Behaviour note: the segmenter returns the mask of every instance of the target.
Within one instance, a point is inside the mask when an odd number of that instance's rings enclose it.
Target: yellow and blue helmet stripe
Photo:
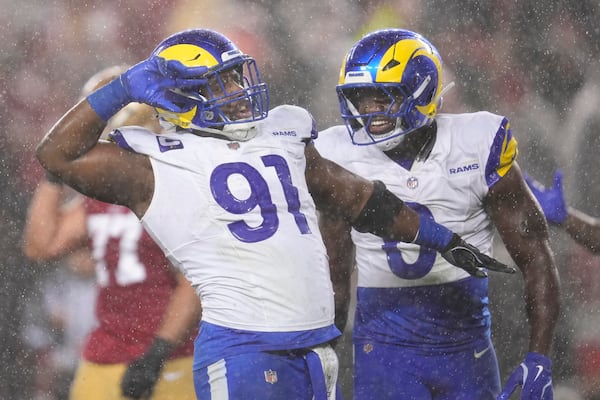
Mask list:
[[[255,60],[241,51],[233,42],[220,33],[207,29],[190,29],[171,35],[160,43],[151,54],[169,60],[176,60],[189,67],[205,66],[209,69],[204,77],[208,79],[214,78],[224,88],[220,76],[221,72],[233,69],[238,69],[242,76],[244,87],[239,91],[232,93],[225,93],[221,96],[205,96],[206,92],[211,93],[208,85],[198,88],[192,88],[183,92],[177,92],[192,100],[195,105],[191,110],[181,113],[176,113],[161,109],[157,109],[160,118],[177,126],[187,129],[218,128],[228,124],[237,124],[253,122],[266,118],[268,111],[268,94],[266,85],[261,79]],[[220,109],[223,105],[240,100],[245,97],[251,105],[253,113],[248,119],[238,120],[230,120]]]
[[[384,29],[367,34],[351,48],[344,60],[340,71],[337,89],[342,117],[346,123],[355,144],[371,144],[389,140],[393,138],[413,131],[425,125],[430,124],[437,112],[442,86],[442,60],[436,48],[426,39],[418,33],[400,29]],[[384,115],[398,119],[396,130],[392,134],[378,137],[367,132],[369,142],[357,142],[354,133],[363,127],[368,127],[368,120],[376,115],[358,113],[357,106],[352,101],[352,94],[361,88],[376,88],[390,96],[393,103],[392,93],[402,93],[402,103],[397,112],[386,111]]]

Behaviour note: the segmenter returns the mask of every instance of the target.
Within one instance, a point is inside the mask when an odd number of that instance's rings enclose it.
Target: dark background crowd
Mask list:
[[[360,1],[356,0],[300,1],[266,0],[47,0],[0,0],[0,128],[0,215],[0,311],[0,399],[60,399],[56,368],[68,369],[72,362],[64,359],[64,352],[78,353],[68,348],[70,338],[81,337],[68,333],[69,319],[84,318],[91,310],[72,310],[74,305],[56,299],[67,292],[67,282],[85,278],[57,276],[58,264],[34,265],[21,254],[22,229],[29,199],[43,172],[34,156],[35,145],[56,119],[80,96],[80,88],[91,75],[109,65],[135,63],[146,57],[165,35],[190,27],[214,28],[232,38],[244,51],[254,56],[270,89],[271,107],[283,103],[297,104],[311,111],[321,129],[340,122],[335,87],[341,60],[353,42],[372,29],[398,27],[420,32],[436,45],[444,60],[445,81],[457,84],[446,96],[442,112],[490,111],[507,116],[520,146],[519,163],[529,174],[550,185],[555,168],[564,171],[567,202],[593,215],[600,216],[599,156],[600,142],[600,6],[597,0],[432,0]],[[554,352],[554,384],[570,393],[564,398],[577,399],[577,379],[582,373],[600,375],[600,258],[572,243],[564,233],[551,229],[551,240],[561,274],[563,305]],[[503,374],[507,374],[519,363],[526,349],[527,325],[521,299],[522,285],[520,278],[495,275],[490,278],[493,333]],[[350,347],[342,345],[342,364],[347,367]],[[350,371],[344,366],[341,379],[346,383]],[[503,248],[498,248],[495,256],[503,258]]]

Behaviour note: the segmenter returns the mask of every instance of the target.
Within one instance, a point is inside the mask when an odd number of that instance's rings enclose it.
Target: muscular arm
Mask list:
[[[38,261],[55,259],[65,255],[75,249],[86,245],[87,239],[85,216],[85,210],[82,202],[63,206],[63,193],[65,189],[63,185],[51,183],[42,179],[31,200],[28,211],[24,233],[23,250],[28,258]]]
[[[198,326],[201,314],[201,306],[199,298],[193,288],[181,272],[175,272],[177,285],[173,293],[170,298],[167,308],[163,317],[161,325],[155,335],[172,343],[177,344],[189,337],[190,332]]]
[[[355,221],[367,203],[373,191],[374,183],[350,172],[333,162],[322,157],[318,152],[313,144],[308,143],[305,152],[307,158],[306,177],[309,189],[319,209],[331,215],[344,219],[350,223]],[[396,214],[391,224],[386,227],[386,231],[380,232],[382,236],[395,241],[411,242],[416,238],[419,228],[419,215],[408,207],[402,206]]]
[[[147,157],[124,150],[112,143],[104,142],[98,140],[106,124],[91,107],[86,99],[83,99],[64,115],[50,130],[38,145],[36,154],[42,166],[66,183],[82,193],[105,202],[120,204],[129,207],[141,218],[149,203],[154,189],[154,183],[150,161]]]
[[[594,253],[600,253],[600,220],[572,207],[567,206],[564,193],[563,194],[562,171],[556,170],[554,177],[554,181],[552,185],[547,187],[534,179],[526,175],[525,179],[530,189],[536,197],[549,223],[553,224],[562,228],[578,243],[584,246]]]
[[[600,220],[571,207],[569,207],[567,217],[564,222],[560,225],[576,242],[584,246],[594,253],[600,253]]]
[[[335,324],[339,330],[343,332],[347,322],[349,306],[351,295],[351,277],[354,265],[354,245],[351,238],[351,225],[345,220],[336,216],[322,211],[319,216],[319,224],[321,233],[328,253],[331,278],[334,290],[335,308]]]
[[[486,208],[495,224],[502,239],[509,253],[522,272],[525,283],[525,299],[530,328],[529,351],[547,354],[551,351],[555,327],[560,307],[559,278],[551,250],[549,246],[547,226],[543,214],[523,180],[519,166],[515,163],[505,176],[491,189],[486,199]]]

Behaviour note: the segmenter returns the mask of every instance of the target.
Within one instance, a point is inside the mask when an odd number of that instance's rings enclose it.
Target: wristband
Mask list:
[[[95,112],[106,122],[115,114],[131,101],[121,81],[120,76],[106,85],[96,90],[87,97],[87,101]]]
[[[156,336],[146,352],[147,356],[162,360],[166,360],[171,352],[175,347],[175,345],[169,341],[160,337]]]
[[[45,179],[48,183],[59,186],[62,186],[63,184],[62,180],[55,175],[51,173],[48,171],[46,171],[45,174]]]
[[[444,251],[448,246],[454,235],[452,231],[445,227],[437,223],[434,219],[421,215],[420,218],[419,229],[413,243],[439,251]]]

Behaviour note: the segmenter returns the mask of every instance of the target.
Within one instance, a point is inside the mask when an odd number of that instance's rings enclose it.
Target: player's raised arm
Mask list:
[[[197,77],[206,71],[206,67],[189,68],[174,60],[167,61],[159,57],[154,56],[132,67],[111,82],[93,92],[67,112],[51,129],[38,145],[36,154],[43,167],[67,184],[89,196],[103,201],[125,205],[141,216],[145,210],[153,192],[153,181],[150,163],[147,157],[124,150],[113,144],[98,141],[108,120],[122,108],[131,102],[138,102],[174,111],[186,110],[191,107],[184,96],[177,95],[171,89],[202,84],[207,81]]]
[[[87,235],[85,223],[85,212],[82,201],[78,196],[65,202],[65,191],[72,191],[50,176],[41,180],[36,189],[29,205],[23,239],[23,251],[28,258],[38,261],[55,259],[63,256],[75,248],[87,245]]]

